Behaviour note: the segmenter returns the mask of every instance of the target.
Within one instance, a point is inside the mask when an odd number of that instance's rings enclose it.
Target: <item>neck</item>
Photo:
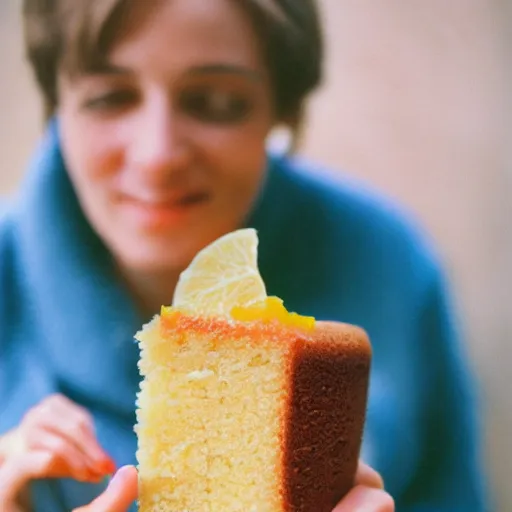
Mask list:
[[[137,272],[121,269],[121,277],[135,301],[138,308],[145,317],[150,317],[159,313],[162,305],[171,305],[174,292],[179,276],[179,272],[175,271],[149,272]]]

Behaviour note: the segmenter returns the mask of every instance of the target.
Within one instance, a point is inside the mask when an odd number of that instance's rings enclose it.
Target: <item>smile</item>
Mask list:
[[[163,199],[149,199],[128,195],[122,195],[120,202],[120,206],[132,220],[134,222],[141,227],[148,228],[169,228],[183,223],[201,207],[205,205],[210,199],[210,195],[205,192],[194,192],[192,193],[186,193]]]

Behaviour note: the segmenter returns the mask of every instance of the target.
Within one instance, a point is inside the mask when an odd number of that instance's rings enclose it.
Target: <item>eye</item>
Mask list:
[[[119,89],[117,90],[112,90],[96,96],[93,96],[84,102],[84,108],[96,111],[113,111],[122,109],[137,103],[138,97],[135,91],[126,89]]]
[[[248,96],[240,93],[216,90],[211,88],[198,88],[184,91],[180,95],[179,103],[182,110],[189,115],[203,121],[213,123],[230,123],[241,122],[250,114],[252,107],[252,102]]]

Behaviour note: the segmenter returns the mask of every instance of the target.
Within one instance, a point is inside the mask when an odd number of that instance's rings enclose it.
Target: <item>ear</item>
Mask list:
[[[289,154],[294,149],[294,133],[292,128],[288,124],[280,123],[273,126],[266,139],[266,147],[269,152],[280,155]]]
[[[306,118],[306,100],[302,100],[300,103],[286,113],[280,116],[278,123],[276,123],[272,133],[277,132],[274,136],[279,143],[279,147],[285,154],[291,154],[297,151],[302,143]]]

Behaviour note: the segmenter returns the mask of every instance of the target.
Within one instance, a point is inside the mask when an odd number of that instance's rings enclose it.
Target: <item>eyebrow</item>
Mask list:
[[[248,67],[237,65],[220,63],[216,64],[211,64],[194,67],[189,70],[188,74],[196,75],[219,74],[234,74],[244,76],[254,81],[262,82],[263,78],[262,75],[258,72]]]
[[[86,73],[93,75],[129,75],[134,73],[131,69],[120,66],[114,65],[111,63],[104,61],[102,61],[90,66],[86,69]]]
[[[189,68],[186,72],[186,74],[195,76],[227,74],[243,76],[248,78],[253,81],[258,82],[264,81],[262,75],[257,71],[245,66],[221,63],[216,63],[214,64],[202,65]],[[108,62],[102,62],[96,64],[88,70],[88,73],[95,75],[130,75],[134,73],[132,69],[120,66],[118,66]]]

